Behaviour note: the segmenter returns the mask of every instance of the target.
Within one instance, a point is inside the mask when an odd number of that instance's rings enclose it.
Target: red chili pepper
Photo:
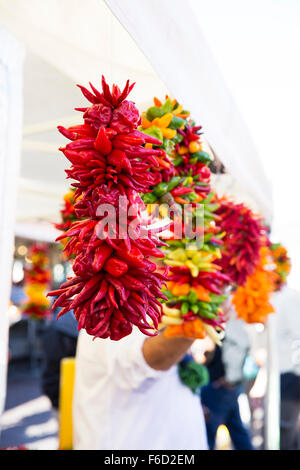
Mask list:
[[[189,187],[181,186],[182,187],[177,187],[172,190],[171,192],[172,196],[178,196],[186,194],[188,194],[194,191],[194,189]]]
[[[123,275],[128,271],[128,267],[127,263],[123,261],[116,257],[110,257],[105,263],[104,265],[104,269],[113,276],[115,277],[119,277]]]
[[[108,155],[112,150],[112,145],[111,141],[106,135],[105,129],[102,125],[99,129],[97,136],[94,142],[94,147],[103,155]]]

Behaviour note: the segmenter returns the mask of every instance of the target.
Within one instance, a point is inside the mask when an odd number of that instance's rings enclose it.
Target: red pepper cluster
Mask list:
[[[51,273],[49,269],[49,265],[48,248],[44,243],[34,243],[29,247],[28,258],[30,261],[30,265],[24,268],[24,280],[25,284],[30,284],[35,283],[42,284],[47,286],[50,285],[51,279]]]
[[[24,291],[27,298],[21,306],[22,313],[26,316],[36,320],[40,320],[50,316],[50,303],[46,296],[46,292],[49,287],[51,280],[51,274],[48,255],[48,249],[46,245],[42,243],[33,243],[30,248],[28,255],[29,263],[24,269]]]
[[[265,234],[265,229],[262,224],[260,219],[255,216],[250,209],[243,204],[236,204],[230,201],[222,199],[220,201],[220,206],[216,213],[221,217],[218,223],[222,231],[226,232],[224,239],[225,249],[222,254],[222,258],[216,262],[222,267],[224,272],[228,275],[233,283],[239,286],[243,286],[246,282],[248,276],[252,275],[259,262],[260,256],[260,249],[263,243],[263,237]]]
[[[146,193],[161,180],[156,157],[163,157],[166,153],[161,149],[144,148],[145,144],[161,145],[161,141],[136,130],[140,120],[140,115],[133,102],[125,100],[133,86],[127,82],[123,92],[114,84],[110,90],[103,76],[101,93],[90,83],[93,93],[80,85],[80,89],[91,103],[90,107],[76,109],[83,112],[84,124],[67,128],[59,127],[59,131],[71,141],[61,150],[72,165],[66,172],[68,177],[76,181],[71,185],[76,188],[74,196],[76,221],[71,225],[70,229],[57,239],[69,238],[64,251],[68,256],[75,255],[73,267],[75,276],[69,279],[57,291],[52,291],[49,295],[58,297],[52,308],[62,307],[59,317],[72,309],[78,322],[78,329],[84,328],[87,333],[96,337],[118,340],[132,332],[132,325],[136,325],[144,334],[155,335],[163,311],[158,299],[164,297],[161,291],[164,280],[164,275],[156,271],[156,264],[148,257],[163,257],[162,252],[156,247],[161,243],[151,231],[144,234],[142,212],[145,207],[138,193]],[[116,223],[112,228],[107,226],[104,215],[98,213],[103,204],[108,204],[115,208]],[[137,221],[129,234],[127,228]],[[148,317],[153,321],[150,325]]]

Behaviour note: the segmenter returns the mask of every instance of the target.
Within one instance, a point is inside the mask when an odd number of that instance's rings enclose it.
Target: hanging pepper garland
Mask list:
[[[263,236],[265,236],[266,231],[262,224],[262,221],[247,207],[243,204],[237,204],[224,198],[219,200],[220,207],[215,211],[220,216],[219,223],[222,232],[225,232],[224,243],[225,248],[220,259],[216,263],[222,267],[223,272],[228,275],[234,285],[239,286],[245,285],[247,279],[254,271],[260,260],[260,249],[262,245]]]
[[[281,290],[284,285],[286,284],[287,278],[290,272],[291,268],[291,261],[288,255],[287,251],[285,247],[279,243],[272,243],[270,246],[274,264],[275,264],[274,273],[275,290]]]
[[[24,281],[25,285],[24,289],[27,299],[24,303],[21,308],[23,314],[28,317],[36,320],[40,320],[49,317],[51,314],[50,302],[46,297],[46,292],[50,285],[51,277],[49,266],[48,250],[46,245],[35,243],[30,246],[28,256],[30,263],[24,269]]]
[[[64,250],[67,256],[75,255],[73,267],[75,276],[63,284],[60,289],[53,291],[48,295],[59,296],[52,307],[62,307],[59,317],[72,309],[77,320],[79,329],[84,328],[91,336],[118,340],[131,333],[133,324],[147,335],[155,335],[162,313],[162,308],[158,298],[165,298],[161,291],[165,276],[156,270],[156,265],[148,257],[163,257],[162,252],[156,247],[162,244],[151,230],[145,238],[140,237],[145,222],[142,215],[144,205],[138,193],[147,193],[162,180],[158,159],[166,157],[163,149],[145,148],[145,144],[160,146],[161,142],[157,139],[139,132],[136,127],[140,124],[140,115],[133,102],[125,100],[133,86],[127,82],[123,92],[114,84],[111,90],[102,76],[102,93],[91,84],[92,92],[79,85],[81,91],[91,104],[85,108],[76,108],[83,113],[84,124],[67,128],[59,127],[59,131],[72,142],[60,149],[71,164],[70,169],[66,170],[67,176],[76,181],[71,185],[76,188],[74,196],[76,221],[57,240],[69,238]],[[103,204],[110,204],[115,210],[117,222],[112,233],[108,229],[103,215],[98,215],[98,208]],[[126,229],[135,221],[139,221],[130,235]],[[122,195],[122,207],[119,205]]]
[[[244,285],[237,288],[233,295],[232,301],[234,305],[238,317],[249,323],[265,323],[268,315],[274,312],[274,309],[270,301],[270,298],[275,289],[275,277],[272,253],[268,245],[270,244],[266,241],[259,251],[259,262],[251,275],[249,275]]]
[[[195,241],[183,239],[175,240],[173,234],[167,241],[168,247],[164,249],[165,257],[163,261],[165,265],[169,266],[169,270],[166,294],[167,300],[163,307],[164,315],[162,319],[162,325],[169,325],[165,332],[166,336],[183,335],[201,339],[208,333],[219,343],[219,336],[215,331],[222,329],[224,320],[220,306],[226,298],[223,293],[230,280],[227,276],[220,272],[222,268],[216,264],[215,260],[221,257],[222,241],[223,234],[217,224],[219,217],[215,212],[219,206],[210,187],[210,171],[207,165],[211,160],[210,155],[203,151],[200,136],[200,126],[195,126],[189,115],[176,101],[167,97],[163,105],[157,98],[153,99],[155,105],[142,114],[142,124],[140,130],[151,136],[159,137],[163,142],[162,148],[167,152],[170,159],[168,163],[168,171],[162,170],[162,181],[152,188],[152,192],[144,195],[144,201],[149,204],[158,202],[173,205],[178,205],[181,210],[188,203],[192,208],[191,218],[193,223],[198,210],[197,206],[200,201],[204,208],[204,243],[200,250]],[[174,230],[174,220],[170,227],[170,231]]]

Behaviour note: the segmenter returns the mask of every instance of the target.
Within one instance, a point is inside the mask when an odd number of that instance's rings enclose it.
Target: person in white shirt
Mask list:
[[[82,330],[77,344],[75,383],[73,403],[73,420],[74,450],[95,450],[99,449],[110,450],[202,450],[207,449],[206,430],[202,408],[199,402],[199,396],[193,394],[191,390],[180,382],[177,370],[177,365],[193,343],[193,339],[182,337],[166,338],[163,333],[149,339],[137,330],[130,335],[117,342],[106,339],[94,339]]]
[[[299,450],[300,446],[299,420],[300,414],[300,292],[287,286],[280,291],[275,293],[272,302],[276,312],[277,346],[280,376],[281,393],[280,426],[280,450]]]

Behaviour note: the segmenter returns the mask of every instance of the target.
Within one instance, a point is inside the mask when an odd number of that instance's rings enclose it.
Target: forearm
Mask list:
[[[162,333],[156,336],[146,339],[143,345],[143,354],[145,359],[149,366],[156,370],[167,370],[171,367],[179,362],[184,356],[194,341],[194,339],[181,336],[168,338]]]

